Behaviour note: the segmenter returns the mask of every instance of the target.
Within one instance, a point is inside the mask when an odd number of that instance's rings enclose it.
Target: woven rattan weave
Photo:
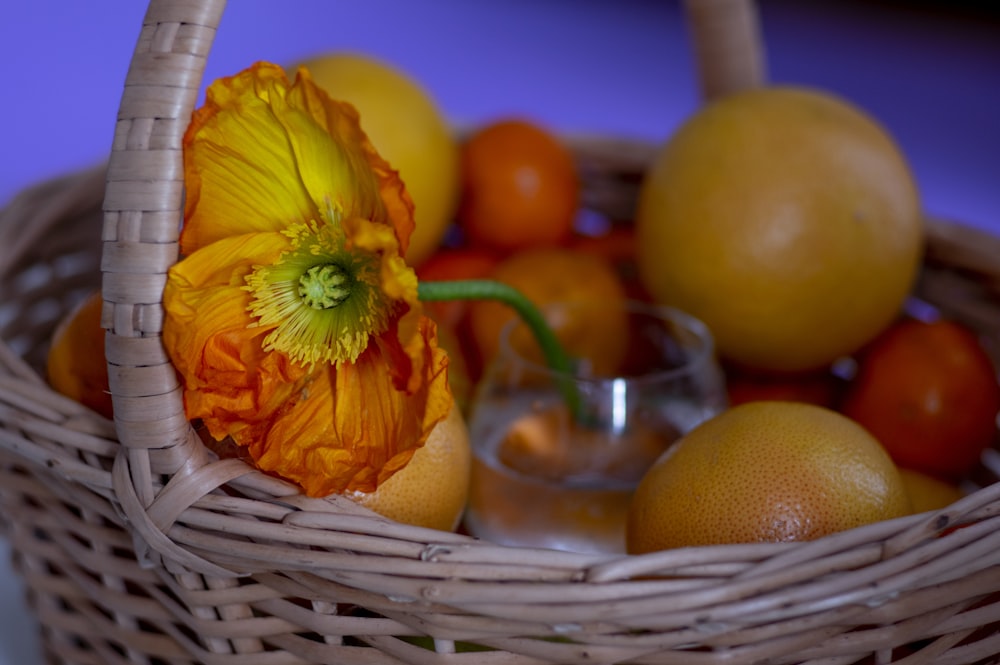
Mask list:
[[[641,663],[662,665],[712,663],[995,663],[1000,652],[1000,494],[1000,453],[991,449],[969,484],[980,488],[943,511],[879,523],[807,543],[704,547],[628,557],[513,548],[391,522],[342,499],[306,499],[290,486],[253,471],[238,460],[217,460],[206,452],[184,418],[177,381],[159,343],[163,274],[178,256],[176,243],[183,193],[179,142],[196,97],[223,2],[152,1],[128,75],[109,163],[28,189],[0,213],[0,487],[3,523],[42,632],[43,649],[51,663],[285,665],[312,663]],[[976,328],[994,347],[999,339],[1000,240],[958,224],[928,219],[928,251],[916,296]],[[108,360],[116,417],[114,424],[49,390],[41,373],[51,331],[68,309],[100,284],[104,295]],[[707,97],[759,78],[752,3],[741,0],[690,1]],[[594,137],[571,139],[585,180],[587,204],[620,217],[634,206],[635,187],[653,152],[650,146]],[[719,32],[710,25],[723,11],[740,19]]]

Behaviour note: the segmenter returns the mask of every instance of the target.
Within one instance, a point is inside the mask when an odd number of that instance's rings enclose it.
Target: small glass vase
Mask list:
[[[626,515],[633,490],[648,467],[684,433],[726,407],[725,383],[708,329],[699,320],[672,308],[627,302],[623,318],[629,328],[624,358],[613,375],[596,376],[585,369],[594,363],[583,363],[569,374],[552,371],[534,355],[520,350],[527,333],[516,320],[502,330],[498,354],[487,367],[472,402],[469,422],[474,458],[465,525],[470,534],[501,544],[587,552],[624,553]]]

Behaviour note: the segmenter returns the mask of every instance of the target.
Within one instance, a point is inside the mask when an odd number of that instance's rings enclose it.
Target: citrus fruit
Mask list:
[[[433,96],[413,77],[395,66],[366,55],[341,52],[316,55],[288,69],[292,75],[300,65],[308,68],[314,81],[334,98],[352,103],[359,111],[361,126],[379,152],[398,172],[414,202],[415,228],[405,257],[411,266],[418,266],[437,248],[453,218],[459,200],[459,145],[448,122]]]
[[[568,246],[576,251],[591,252],[603,257],[611,263],[619,275],[630,299],[643,302],[650,302],[651,298],[638,276],[636,261],[636,237],[634,224],[614,225],[601,233],[593,234],[576,234],[570,239]]]
[[[467,397],[482,371],[482,359],[478,348],[472,338],[468,312],[472,301],[462,300],[424,301],[425,312],[439,324],[439,336],[442,340],[455,343],[455,347],[461,355],[467,382],[465,392],[455,392],[457,398],[463,395]],[[422,282],[446,281],[487,278],[501,259],[494,252],[482,248],[456,247],[439,249],[417,268],[417,277]],[[456,387],[452,380],[453,393]]]
[[[912,319],[902,319],[889,328],[865,349],[858,362],[858,371],[845,397],[842,411],[868,429],[883,445],[899,465],[946,479],[956,479],[966,474],[979,460],[983,450],[993,443],[997,430],[997,415],[1000,410],[1000,390],[993,362],[972,331],[953,321],[939,320],[929,322]]]
[[[636,216],[637,260],[641,278],[656,301],[682,309],[704,321],[714,333],[720,355],[753,368],[789,371],[819,368],[857,350],[896,318],[915,278],[922,254],[923,234],[918,193],[905,158],[890,136],[875,120],[851,104],[825,92],[789,87],[770,87],[735,93],[703,107],[684,123],[660,151],[642,184]]]
[[[468,496],[471,453],[467,428],[459,409],[453,407],[447,417],[432,430],[424,446],[418,448],[408,464],[370,493],[354,492],[349,495],[355,501],[381,515],[398,522],[452,532],[458,525]]]
[[[727,392],[729,404],[733,406],[751,401],[789,401],[810,403],[837,410],[844,388],[845,381],[828,370],[822,370],[788,374],[778,373],[756,372],[743,367],[725,366]]]
[[[533,246],[561,244],[569,238],[579,202],[579,182],[572,154],[552,133],[538,125],[522,119],[505,119],[482,126],[464,141],[461,151],[461,200],[458,212],[458,221],[469,242],[507,252]]]
[[[593,254],[574,251],[564,247],[535,247],[512,254],[497,264],[490,277],[518,289],[523,295],[542,311],[548,323],[571,356],[589,363],[593,374],[603,376],[613,375],[626,354],[629,333],[624,289],[614,269],[607,261]],[[512,308],[500,302],[485,300],[472,302],[469,312],[471,334],[484,364],[494,357],[499,346],[500,333],[508,323],[518,316]],[[513,331],[510,342],[513,348],[533,360],[541,362],[542,356],[529,330],[523,325]]]
[[[900,468],[900,473],[912,506],[913,512],[918,513],[945,508],[961,498],[964,494],[958,487],[953,484],[912,469]]]
[[[482,248],[459,247],[439,249],[416,269],[418,281],[425,282],[445,281],[486,278],[501,260],[493,251]],[[426,301],[424,307],[426,312],[440,324],[454,328],[460,324],[469,306],[469,302],[464,300]]]
[[[465,348],[457,330],[449,327],[438,325],[437,330],[438,346],[448,354],[448,385],[460,412],[466,414],[469,406],[474,386]]]
[[[103,300],[100,292],[94,292],[70,311],[57,326],[52,338],[46,364],[46,371],[49,384],[54,390],[79,402],[109,419],[113,417],[112,401],[109,386],[108,371],[104,351],[105,331],[101,324],[101,315]]]
[[[897,467],[877,441],[854,421],[829,409],[805,403],[759,401],[732,407],[688,432],[651,467],[638,486],[629,509],[627,528],[627,549],[632,554],[670,548],[718,544],[809,540],[872,522],[910,514],[910,503]]]

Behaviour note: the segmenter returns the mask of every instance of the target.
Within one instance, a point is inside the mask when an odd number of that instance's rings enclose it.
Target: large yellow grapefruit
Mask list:
[[[459,407],[453,406],[448,416],[433,429],[424,445],[415,452],[409,463],[370,493],[354,492],[349,495],[355,501],[381,515],[402,523],[449,531],[457,528],[467,500],[471,462],[471,450],[467,428]]]
[[[435,99],[412,76],[389,64],[365,55],[341,52],[316,55],[287,69],[292,76],[299,66],[306,66],[314,81],[334,98],[352,103],[360,114],[361,126],[379,152],[400,174],[414,202],[416,226],[405,258],[411,266],[418,266],[438,247],[456,211],[460,189],[459,166],[459,144]]]
[[[772,87],[733,94],[701,108],[666,142],[643,182],[637,213],[637,259],[642,281],[657,301],[683,309],[703,320],[714,333],[720,354],[744,365],[762,369],[791,371],[817,368],[854,351],[881,331],[899,312],[915,278],[922,254],[923,232],[918,192],[907,163],[896,143],[875,120],[855,106],[826,92],[790,87]]]
[[[634,554],[676,547],[736,543],[796,541],[809,540],[876,521],[903,516],[911,512],[910,500],[899,470],[881,445],[863,428],[845,416],[824,407],[798,402],[761,401],[735,406],[694,428],[658,459],[645,474],[630,503],[627,525],[627,550]]]

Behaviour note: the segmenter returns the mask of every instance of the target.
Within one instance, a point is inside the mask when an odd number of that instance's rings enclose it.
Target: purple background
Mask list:
[[[454,123],[470,126],[507,114],[527,115],[560,131],[612,134],[662,141],[698,103],[688,39],[678,0],[302,0],[295,2],[232,0],[210,60],[208,78],[230,74],[261,58],[286,63],[328,49],[361,50],[393,62],[425,84]],[[871,112],[893,132],[913,166],[928,212],[1000,232],[1000,13],[974,13],[972,2],[895,2],[760,0],[771,81],[817,85],[839,93]],[[76,1],[28,0],[5,3],[0,25],[0,116],[0,205],[34,181],[101,162],[109,149],[122,82],[146,4],[135,0]],[[0,553],[0,665],[32,665],[38,658],[17,585]]]
[[[233,0],[227,11],[210,60],[207,78],[233,73],[259,58],[285,63],[331,48],[361,50],[393,62],[425,84],[451,119],[466,126],[511,113],[531,116],[557,130],[616,134],[660,141],[698,104],[693,65],[679,0],[316,0],[280,3],[257,0]],[[838,92],[870,111],[890,129],[910,159],[929,212],[1000,230],[1000,14],[973,14],[970,2],[939,3],[950,11],[934,12],[932,3],[765,0],[759,1],[772,81],[820,86]],[[5,132],[0,170],[0,204],[34,181],[101,161],[108,151],[122,81],[145,8],[144,2],[117,0],[93,3],[38,0],[7,3],[0,26],[0,73],[4,82],[0,115]]]

